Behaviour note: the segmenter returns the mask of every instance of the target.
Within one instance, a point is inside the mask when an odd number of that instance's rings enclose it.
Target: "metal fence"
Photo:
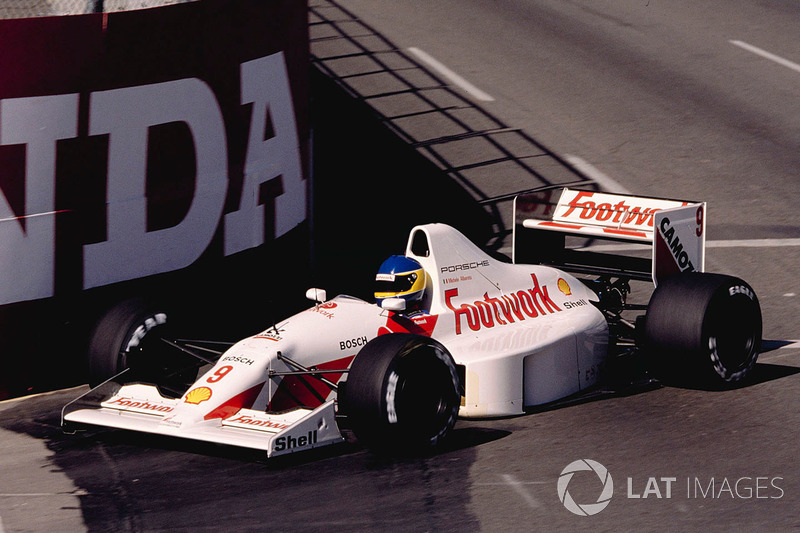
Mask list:
[[[195,0],[0,0],[0,19],[22,18],[46,16],[71,15],[90,13],[111,12],[141,9],[181,3]]]

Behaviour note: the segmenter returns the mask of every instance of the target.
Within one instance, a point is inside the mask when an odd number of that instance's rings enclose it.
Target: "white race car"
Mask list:
[[[208,366],[196,381],[197,371],[175,373],[192,383],[174,393],[162,381],[139,378],[127,369],[64,407],[61,419],[66,430],[84,424],[121,428],[258,449],[274,456],[343,441],[341,427],[350,427],[359,440],[377,448],[432,447],[449,433],[458,417],[496,417],[523,414],[527,409],[581,393],[597,384],[611,358],[638,356],[660,378],[721,385],[743,379],[755,364],[761,342],[761,311],[752,287],[736,277],[704,273],[706,204],[563,189],[516,198],[513,263],[502,261],[481,250],[455,229],[439,223],[413,227],[403,256],[392,256],[377,275],[377,304],[344,295],[328,300],[323,289],[308,290],[313,307],[227,347],[206,341],[164,341]],[[93,349],[94,363],[113,373],[147,357],[149,343],[166,319],[166,315],[125,305],[102,325]],[[629,280],[652,279],[657,286],[647,306],[628,304]],[[579,279],[566,271],[593,275],[593,279]],[[613,245],[596,246],[597,239],[612,239]],[[526,253],[537,264],[521,264]],[[622,314],[637,313],[641,316],[628,319]],[[646,256],[634,249],[644,244]],[[618,252],[633,247],[625,258]]]

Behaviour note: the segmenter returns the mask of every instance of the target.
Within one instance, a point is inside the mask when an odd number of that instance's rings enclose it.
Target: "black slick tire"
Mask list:
[[[150,305],[144,299],[134,298],[117,303],[101,316],[90,335],[88,349],[88,373],[90,385],[95,386],[128,368],[143,367],[147,364],[155,364],[157,361],[146,361],[146,358],[157,358],[153,352],[163,352],[160,339],[164,335],[167,325],[167,313]]]
[[[753,289],[741,279],[726,275],[691,272],[677,275],[661,282],[651,298],[645,320],[644,344],[653,368],[659,378],[671,383],[719,387],[738,382],[745,378],[755,365],[760,348],[762,329],[762,320],[759,302]]]
[[[442,441],[454,426],[460,405],[461,387],[456,367],[451,356],[441,344],[429,338],[416,335],[399,333],[380,336],[367,343],[356,356],[348,374],[345,402],[349,424],[358,439],[374,450],[381,451],[417,453],[430,450]]]

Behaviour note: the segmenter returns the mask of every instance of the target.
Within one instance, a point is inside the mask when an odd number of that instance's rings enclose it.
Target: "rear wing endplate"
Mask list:
[[[596,274],[622,275],[637,279],[651,279],[657,285],[659,281],[682,271],[705,271],[706,203],[632,196],[564,188],[517,196],[514,202],[513,263],[531,263],[548,264],[572,271]]]

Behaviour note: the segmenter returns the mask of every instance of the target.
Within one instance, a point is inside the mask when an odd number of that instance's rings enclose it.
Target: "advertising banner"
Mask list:
[[[246,256],[246,251],[266,249],[306,221],[309,154],[308,32],[306,3],[292,0],[201,0],[139,11],[7,20],[0,20],[0,360],[8,363],[0,388],[0,398],[37,372],[34,356],[41,354],[78,361],[90,323],[114,301],[109,297],[97,298],[96,292],[115,290],[118,298],[139,296],[135,292],[118,289],[170,273],[169,285],[189,270],[210,287],[216,276],[206,265],[230,264],[229,258]],[[248,262],[237,258],[235,272]]]
[[[0,269],[0,305],[43,298],[175,270],[191,265],[205,254],[229,256],[281,236],[306,219],[307,103],[307,30],[305,6],[293,1],[234,0],[226,1],[204,0],[180,5],[130,12],[0,21]]]

